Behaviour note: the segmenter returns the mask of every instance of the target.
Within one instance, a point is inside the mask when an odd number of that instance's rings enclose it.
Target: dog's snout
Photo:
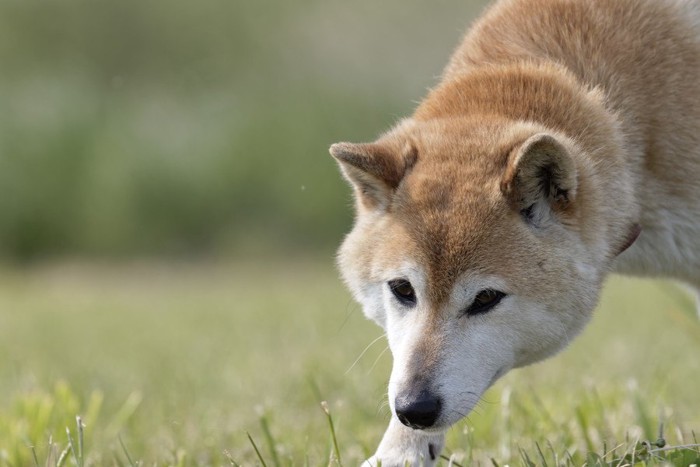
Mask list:
[[[405,425],[414,429],[425,429],[433,426],[440,415],[441,405],[441,401],[439,397],[432,393],[424,390],[415,395],[411,394],[397,396],[395,400],[395,409],[398,420]]]

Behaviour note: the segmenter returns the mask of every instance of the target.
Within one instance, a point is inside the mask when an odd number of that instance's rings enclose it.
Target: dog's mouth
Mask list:
[[[439,419],[434,426],[429,427],[419,428],[409,427],[416,431],[424,432],[428,434],[434,435],[441,434],[445,433],[456,421],[452,423],[447,424],[443,424]]]
[[[479,393],[469,391],[473,396],[475,400],[471,400],[466,410],[452,410],[446,413],[442,414],[433,426],[423,428],[420,430],[429,433],[441,433],[446,431],[453,425],[468,415],[478,403],[484,393],[499,379],[506,374],[510,370],[506,365],[498,369],[493,375],[486,387]]]
[[[480,392],[468,391],[464,392],[470,395],[469,400],[462,400],[457,402],[457,406],[447,407],[443,406],[436,418],[432,418],[428,423],[423,417],[416,418],[416,414],[409,414],[398,412],[394,409],[394,414],[402,424],[414,430],[424,432],[430,434],[440,434],[445,432],[453,425],[468,415],[478,403],[484,393],[501,377],[510,370],[508,366],[504,365],[495,372],[485,387]]]

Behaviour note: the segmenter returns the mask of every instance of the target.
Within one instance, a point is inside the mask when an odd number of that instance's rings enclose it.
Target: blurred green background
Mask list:
[[[203,0],[199,1],[101,0],[20,1],[4,0],[0,2],[0,173],[0,255],[6,259],[24,261],[50,256],[227,256],[332,251],[351,222],[350,195],[326,149],[337,140],[369,140],[411,110],[437,76],[461,34],[484,2],[442,0],[435,2],[298,0],[294,1]]]

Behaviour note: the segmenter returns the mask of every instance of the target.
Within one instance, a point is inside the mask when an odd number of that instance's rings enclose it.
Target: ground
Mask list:
[[[153,262],[91,264],[66,262],[0,269],[0,440],[0,466],[35,465],[56,465],[61,451],[68,446],[68,427],[75,453],[68,452],[64,465],[261,465],[247,434],[254,440],[266,465],[323,465],[337,456],[321,401],[328,401],[342,464],[355,466],[377,446],[389,415],[384,392],[392,360],[378,326],[366,320],[339,282],[330,257],[312,260],[241,261],[224,264]],[[542,465],[594,463],[585,452],[605,453],[622,444],[607,460],[633,452],[636,440],[656,442],[661,421],[666,442],[672,446],[695,444],[694,433],[700,433],[700,326],[683,291],[670,283],[612,278],[591,324],[568,350],[544,363],[512,372],[487,393],[476,411],[449,432],[446,453],[461,465]],[[75,415],[82,416],[84,437],[81,456]],[[686,458],[673,461],[679,465],[700,459],[699,452],[685,451]],[[644,457],[643,446],[634,454]]]

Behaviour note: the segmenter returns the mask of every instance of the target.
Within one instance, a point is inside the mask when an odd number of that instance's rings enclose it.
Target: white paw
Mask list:
[[[426,459],[421,456],[404,455],[397,457],[381,455],[375,455],[361,463],[361,467],[408,467],[406,466],[415,467],[433,467],[436,463],[437,460]]]
[[[393,416],[388,427],[374,456],[362,463],[362,467],[404,467],[408,466],[415,467],[434,467],[444,446],[444,433],[430,433],[418,430],[414,430],[405,426]]]

